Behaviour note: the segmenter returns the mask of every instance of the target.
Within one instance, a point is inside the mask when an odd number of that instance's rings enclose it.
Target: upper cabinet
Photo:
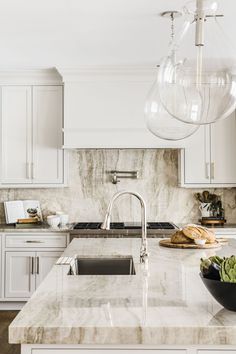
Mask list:
[[[184,149],[180,151],[179,167],[181,174],[181,184],[187,186],[193,184],[206,184],[210,183],[210,126],[201,126],[192,136]]]
[[[147,129],[144,114],[144,107],[147,94],[155,78],[156,73],[156,69],[138,68],[121,68],[82,68],[76,71],[64,70],[60,70],[64,83],[64,148],[142,148],[185,147],[185,141],[173,142],[160,139],[151,134]]]
[[[30,170],[30,165],[32,158],[32,145],[31,128],[32,124],[31,113],[31,107],[32,93],[31,87],[25,86],[6,86],[1,88],[2,94],[1,135],[1,180],[3,184],[28,183],[31,181]]]
[[[236,161],[235,157],[236,149],[236,121],[235,112],[231,116],[212,125],[200,127],[198,131],[189,139],[185,149],[180,150],[179,161],[180,185],[186,187],[236,187]]]
[[[211,125],[211,161],[212,165],[211,176],[211,182],[216,185],[223,184],[236,186],[236,160],[235,156],[236,152],[236,118],[234,113],[230,118],[217,122],[219,123]]]
[[[0,183],[0,187],[48,187],[61,186],[65,185],[65,159],[62,147],[63,102],[63,89],[62,85],[1,85],[1,158],[0,162],[1,168]]]
[[[33,131],[32,138],[32,164],[31,177],[34,184],[38,184],[42,183],[49,184],[58,184],[63,183],[64,172],[62,142],[62,104],[63,100],[62,93],[62,86],[34,86],[32,91],[33,95],[32,114]]]

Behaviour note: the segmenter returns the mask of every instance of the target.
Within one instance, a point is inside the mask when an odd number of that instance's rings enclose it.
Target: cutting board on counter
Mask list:
[[[159,241],[160,246],[164,247],[182,249],[213,249],[220,248],[223,246],[221,245],[227,244],[228,240],[223,238],[219,238],[218,240],[217,238],[217,242],[210,244],[201,245],[197,245],[193,243],[189,244],[176,244],[171,242],[171,239],[163,239]]]

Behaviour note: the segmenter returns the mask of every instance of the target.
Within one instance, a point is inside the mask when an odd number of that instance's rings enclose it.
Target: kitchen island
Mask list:
[[[173,353],[179,354],[186,353],[213,354],[236,353],[236,313],[223,309],[212,297],[205,288],[199,276],[199,261],[201,257],[207,257],[216,254],[229,256],[236,253],[236,240],[230,239],[228,245],[219,250],[183,250],[160,248],[158,239],[149,239],[148,243],[150,256],[148,269],[139,264],[140,239],[127,238],[123,239],[74,239],[64,252],[64,256],[133,256],[136,275],[68,275],[70,265],[55,265],[48,275],[9,327],[9,343],[20,343],[22,347],[22,354],[71,354],[88,352],[101,353],[105,350],[109,353],[122,353],[133,352],[166,354]]]

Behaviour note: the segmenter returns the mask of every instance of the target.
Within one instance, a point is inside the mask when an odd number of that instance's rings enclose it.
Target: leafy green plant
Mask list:
[[[228,258],[227,258],[223,261],[221,265],[220,272],[221,281],[226,282],[236,283],[236,256],[232,256]]]
[[[231,257],[226,257],[222,258],[218,256],[212,256],[206,259],[201,259],[200,268],[201,272],[203,276],[210,279],[219,280],[223,282],[227,282],[236,283],[236,256],[232,255]]]
[[[220,196],[213,193],[211,193],[208,191],[204,191],[201,193],[195,193],[194,195],[196,200],[197,200],[201,203],[208,203],[211,205],[207,206],[208,209],[206,210],[211,210],[214,216],[223,216],[224,213],[224,209],[222,207],[222,203],[221,198]]]

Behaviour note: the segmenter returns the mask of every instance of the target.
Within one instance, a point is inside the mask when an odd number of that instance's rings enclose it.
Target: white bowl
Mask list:
[[[69,215],[67,214],[61,214],[60,217],[60,224],[64,226],[67,224],[68,224],[69,220]]]
[[[69,215],[64,213],[65,212],[59,211],[58,212],[57,210],[56,215],[60,217],[60,225],[65,226],[67,223],[68,225],[69,219]]]
[[[56,215],[49,215],[51,216],[47,216],[47,222],[50,227],[57,227],[60,223],[60,217]]]
[[[198,245],[203,245],[201,246],[205,245],[206,241],[206,239],[194,239],[195,244]]]

